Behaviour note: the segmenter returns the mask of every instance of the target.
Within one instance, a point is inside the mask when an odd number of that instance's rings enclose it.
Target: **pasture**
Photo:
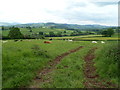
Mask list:
[[[47,34],[49,34],[49,32],[54,32],[55,34],[59,32],[62,32],[63,36],[65,34],[68,35],[69,35],[74,31],[70,30],[61,29],[57,29],[43,28],[32,28],[32,30],[31,28],[32,32],[29,31],[31,30],[26,28],[20,28],[21,33],[25,35],[31,35],[37,33],[35,34],[39,34],[39,32],[43,32]],[[3,30],[2,33],[3,36],[7,36],[10,30]],[[63,32],[66,31],[66,33]]]
[[[3,75],[4,73],[3,80],[3,87],[18,87],[22,85],[24,85],[29,82],[30,79],[32,79],[38,69],[41,69],[48,64],[46,63],[51,60],[57,56],[58,55],[69,50],[70,49],[74,48],[80,45],[78,44],[80,43],[71,43],[60,41],[54,41],[50,44],[43,44],[44,40],[27,40],[20,42],[15,42],[12,40],[9,41],[3,44],[3,54],[2,52],[3,58]],[[26,77],[26,80],[22,80],[25,79]],[[34,70],[34,74],[33,72]]]
[[[113,64],[114,60],[109,63],[105,61],[106,60],[110,59],[105,57],[108,52],[103,56],[104,49],[107,47],[111,47],[114,43],[117,43],[117,41],[105,41],[105,43],[104,44],[99,41],[97,42],[99,43],[91,43],[91,41],[72,41],[72,42],[60,40],[52,40],[52,43],[45,43],[43,42],[48,40],[34,40],[30,39],[32,40],[26,40],[15,42],[12,40],[6,40],[9,42],[3,43],[2,42],[3,46],[2,56],[3,74],[3,88],[12,88],[25,87],[44,88],[83,88],[85,87],[84,82],[85,82],[84,67],[85,63],[84,58],[87,53],[91,48],[96,47],[98,48],[95,53],[96,58],[94,61],[97,68],[97,71],[101,77],[105,78],[106,80],[110,81],[115,84],[117,84],[117,81],[116,74],[113,74],[113,71],[116,70],[116,62],[114,63]],[[80,50],[65,57],[55,66],[55,68],[44,76],[43,77],[44,81],[40,83],[41,82],[38,83],[34,82],[34,77],[35,79],[37,75],[38,77],[38,72],[45,68],[46,67],[51,67],[48,62],[52,62],[55,58],[61,54],[80,46],[84,46]],[[106,71],[108,68],[110,72],[105,73],[105,69]],[[113,69],[111,68],[109,69],[110,65],[115,68]],[[107,68],[104,68],[104,64],[106,64]],[[110,78],[105,76],[109,76],[108,73],[110,74]],[[109,51],[110,48],[109,48],[105,50]],[[103,70],[101,71],[99,73],[99,70]],[[100,56],[104,57],[101,58]]]
[[[93,41],[94,40],[99,41],[103,40],[108,41],[106,40],[111,41],[113,41],[120,40],[119,36],[118,38],[119,34],[115,33],[117,34],[115,34],[111,37],[102,37],[102,35],[85,35],[77,36],[73,36],[59,37],[52,37],[52,38],[57,40],[68,39],[73,39],[75,41]]]

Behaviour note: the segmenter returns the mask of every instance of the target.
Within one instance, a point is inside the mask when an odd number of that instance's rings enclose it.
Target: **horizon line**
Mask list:
[[[33,24],[36,24],[37,23],[73,24],[73,25],[100,25],[100,26],[114,26],[117,27],[118,25],[105,25],[105,24],[75,24],[75,23],[58,23],[58,22],[27,22],[27,23],[22,23],[22,22],[0,22],[1,23],[15,24],[15,25],[18,25],[18,24],[32,24],[33,23]],[[4,26],[4,25],[0,25],[0,26]],[[16,23],[16,24],[15,23]]]

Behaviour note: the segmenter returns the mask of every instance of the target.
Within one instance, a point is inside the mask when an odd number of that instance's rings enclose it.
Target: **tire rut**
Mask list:
[[[33,82],[37,84],[35,85],[30,85],[29,88],[39,88],[39,86],[42,82],[49,82],[49,80],[44,80],[43,77],[54,70],[56,65],[59,64],[62,59],[66,56],[67,56],[72,53],[76,52],[82,48],[84,47],[82,46],[79,47],[71,50],[69,50],[69,51],[62,54],[58,56],[53,60],[49,62],[48,66],[49,66],[51,67],[46,67],[38,72],[37,76],[34,78]],[[37,85],[38,83],[39,85]]]
[[[85,79],[85,83],[84,81],[85,88],[109,88],[111,86],[112,87],[116,87],[116,85],[115,85],[110,82],[106,82],[106,80],[101,80],[100,81],[99,76],[96,72],[96,66],[95,68],[93,60],[95,57],[94,53],[97,48],[98,47],[96,47],[92,48],[91,50],[89,50],[87,54],[84,58],[85,64],[83,72],[84,70]]]

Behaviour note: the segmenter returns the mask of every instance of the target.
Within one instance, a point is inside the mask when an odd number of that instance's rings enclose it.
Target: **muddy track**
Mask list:
[[[44,80],[43,77],[54,70],[56,65],[59,64],[62,59],[66,56],[67,56],[72,53],[76,52],[82,48],[84,47],[82,46],[79,47],[75,49],[69,50],[69,51],[58,56],[53,60],[49,62],[48,66],[49,66],[51,67],[47,67],[39,71],[37,75],[34,79],[33,81],[36,85],[32,85],[28,87],[30,88],[39,88],[39,87],[40,83],[45,82],[49,81],[48,80]],[[37,85],[38,83],[39,85]]]
[[[85,82],[84,81],[85,88],[105,88],[112,87],[116,87],[116,86],[109,82],[106,82],[106,80],[101,80],[100,81],[99,76],[96,72],[96,68],[95,68],[93,60],[95,57],[94,53],[97,48],[95,47],[90,50],[89,51],[85,57],[84,58],[85,64],[84,68]]]

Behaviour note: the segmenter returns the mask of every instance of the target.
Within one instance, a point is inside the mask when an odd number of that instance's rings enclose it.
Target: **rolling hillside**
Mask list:
[[[70,24],[64,24],[54,23],[48,22],[50,23],[28,23],[24,24],[14,23],[8,23],[0,22],[0,26],[10,26],[23,27],[41,27],[54,28],[67,29],[73,29],[71,30],[76,29],[86,30],[90,29],[88,30],[93,29],[101,29],[110,27],[114,27],[115,26],[110,26],[96,25],[84,25]]]

